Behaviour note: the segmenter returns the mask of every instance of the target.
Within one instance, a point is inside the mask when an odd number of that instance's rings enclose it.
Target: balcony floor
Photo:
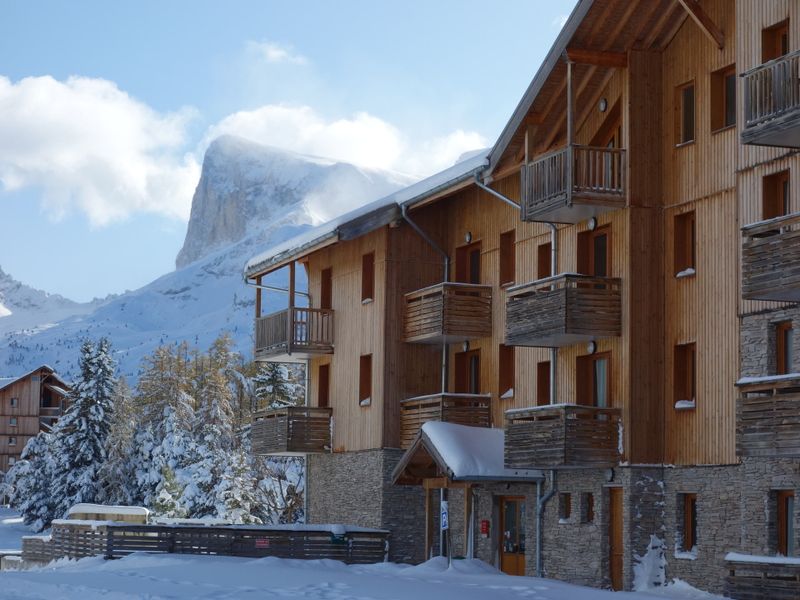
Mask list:
[[[582,197],[578,194],[574,194],[572,206],[566,204],[566,197],[555,206],[545,206],[540,210],[532,209],[525,220],[535,222],[549,222],[567,224],[576,224],[625,207],[625,199],[615,195],[610,195],[607,200],[601,200],[594,196],[590,199]]]
[[[794,110],[758,125],[744,128],[741,135],[742,144],[791,148],[800,148],[800,110]]]

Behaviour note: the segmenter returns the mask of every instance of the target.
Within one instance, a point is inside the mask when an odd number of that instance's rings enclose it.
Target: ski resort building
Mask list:
[[[0,378],[0,472],[5,473],[20,457],[21,453],[27,442],[41,431],[49,431],[64,411],[70,387],[49,367],[45,365],[21,376]]]
[[[800,597],[800,562],[776,558],[799,554],[800,512],[793,501],[800,488],[800,341],[792,334],[800,316],[800,195],[792,181],[800,172],[800,3],[788,0],[580,0],[493,148],[450,169],[252,258],[245,274],[257,287],[256,359],[309,361],[309,406],[263,413],[253,427],[254,452],[308,454],[308,518],[390,529],[392,559],[417,561],[448,546],[450,554],[477,556],[513,574],[534,574],[613,589],[631,589],[635,581],[679,578],[704,589],[740,597]],[[271,272],[289,270],[288,310],[261,315],[261,294],[271,293]],[[440,499],[448,500],[448,535],[439,534]]]

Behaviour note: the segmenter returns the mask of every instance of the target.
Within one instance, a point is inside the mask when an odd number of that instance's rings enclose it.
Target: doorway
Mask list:
[[[609,488],[609,577],[612,589],[616,591],[622,590],[623,586],[623,505],[622,488]]]
[[[455,393],[479,394],[481,389],[480,372],[480,349],[463,352],[455,353]]]
[[[526,506],[524,497],[507,497],[500,498],[500,512],[501,518],[500,537],[500,556],[501,570],[508,575],[525,576],[525,558]]]

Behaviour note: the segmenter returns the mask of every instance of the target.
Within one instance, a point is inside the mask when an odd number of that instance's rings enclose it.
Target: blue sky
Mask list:
[[[184,236],[190,202],[206,143],[220,132],[250,135],[257,141],[422,176],[446,167],[460,152],[495,140],[574,5],[574,0],[510,0],[500,3],[437,0],[394,3],[347,0],[332,2],[210,1],[130,2],[84,1],[77,3],[11,0],[2,6],[0,22],[0,240],[0,267],[25,283],[78,300],[134,289],[171,270]]]

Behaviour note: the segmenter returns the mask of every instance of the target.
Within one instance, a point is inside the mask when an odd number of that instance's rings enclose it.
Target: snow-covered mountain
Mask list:
[[[200,181],[195,193],[186,238],[176,261],[176,270],[137,290],[84,305],[22,285],[0,271],[0,374],[19,373],[45,362],[67,376],[73,372],[82,338],[108,336],[114,346],[121,373],[135,380],[141,359],[160,344],[186,341],[205,349],[223,330],[231,333],[239,350],[249,357],[252,353],[254,291],[243,283],[242,267],[251,256],[306,229],[319,209],[321,198],[327,207],[351,208],[387,194],[410,182],[398,174],[363,170],[349,164],[295,154],[227,136],[214,140],[206,152]],[[265,296],[265,310],[277,310],[286,305],[286,298],[275,292]],[[270,283],[286,285],[278,273]]]

